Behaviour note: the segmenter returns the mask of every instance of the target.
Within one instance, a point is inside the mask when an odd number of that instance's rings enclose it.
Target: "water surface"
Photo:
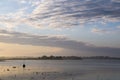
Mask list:
[[[0,79],[11,80],[44,80],[120,80],[120,60],[105,60],[86,59],[82,60],[10,60],[2,62],[0,62]],[[24,69],[22,68],[22,64],[26,63],[26,68]],[[14,65],[17,68],[13,68]]]

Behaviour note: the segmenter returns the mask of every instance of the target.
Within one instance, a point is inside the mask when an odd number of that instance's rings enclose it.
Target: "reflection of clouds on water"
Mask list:
[[[26,63],[27,67],[23,69],[22,65],[22,61],[11,61],[1,62],[0,64],[4,64],[5,65],[0,65],[0,79],[3,80],[119,80],[120,78],[120,68],[119,61],[103,61],[87,60],[77,61],[67,60],[68,61],[61,60],[57,61],[57,60],[48,61],[50,60],[40,61],[42,60],[38,61],[39,60],[33,61],[34,60],[30,61],[26,61]],[[103,65],[104,64],[106,65]]]
[[[10,77],[10,75],[5,77],[0,78],[2,79],[9,80],[14,80],[12,79],[17,80],[27,80],[25,79],[30,80],[90,80],[88,79],[96,80],[100,80],[98,79],[102,80],[100,79],[105,80],[111,79],[111,80],[115,79],[113,78],[120,76],[118,75],[119,73],[114,74],[114,77],[110,77],[113,76],[113,73],[109,73],[109,76],[107,72],[102,73],[104,72],[102,72],[98,73],[100,72],[96,72],[92,71],[87,73],[75,72],[40,72],[39,69],[36,73],[36,71],[30,72],[26,69],[23,74],[16,74],[13,72],[15,71],[12,71],[14,74],[13,73]],[[116,80],[120,80],[118,79],[116,78]]]
[[[12,79],[17,80],[27,80],[25,79],[32,80],[30,79],[35,80],[47,80],[45,79],[50,80],[57,80],[55,79],[59,80],[62,79],[63,80],[67,80],[65,79],[69,80],[70,78],[73,79],[71,78],[76,76],[76,74],[75,73],[63,72],[53,72],[55,71],[51,72],[42,72],[38,70],[39,71],[32,71],[34,70],[30,71],[29,69],[24,69],[23,71],[18,69],[14,70],[12,68],[8,68],[11,70],[9,71],[7,71],[7,70],[3,72],[0,72],[4,75],[1,75],[1,79],[10,80],[14,80]]]

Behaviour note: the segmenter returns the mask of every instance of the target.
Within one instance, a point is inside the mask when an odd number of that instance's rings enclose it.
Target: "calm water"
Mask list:
[[[1,68],[0,75],[0,79],[13,80],[13,79],[16,80],[120,80],[120,60],[89,60],[85,59],[87,60],[24,60],[26,61],[20,60],[11,60],[3,62],[0,62],[0,70]],[[26,64],[26,68],[24,69],[22,68],[22,64],[24,63]],[[17,68],[13,68],[14,65]]]

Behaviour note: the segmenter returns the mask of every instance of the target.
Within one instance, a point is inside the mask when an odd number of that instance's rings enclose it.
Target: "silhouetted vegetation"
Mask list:
[[[120,58],[116,57],[102,56],[97,56],[85,57],[71,56],[52,56],[54,55],[49,56],[43,55],[45,56],[37,57],[0,57],[0,61],[11,60],[76,60],[89,59],[94,59],[107,60],[113,59],[116,60],[120,60]]]
[[[90,57],[83,57],[81,58],[88,59],[101,59],[105,60],[103,59],[107,60],[112,59],[116,60],[120,60],[120,58],[119,57],[115,57],[103,56],[92,56]]]
[[[38,59],[43,60],[81,60],[82,58],[81,57],[73,56],[54,56],[50,55],[52,56],[43,56],[38,58]]]
[[[73,56],[56,56],[50,55],[52,56],[44,56],[46,55],[39,57],[10,57],[12,58],[4,57],[0,58],[2,60],[81,60],[82,58],[81,57]]]

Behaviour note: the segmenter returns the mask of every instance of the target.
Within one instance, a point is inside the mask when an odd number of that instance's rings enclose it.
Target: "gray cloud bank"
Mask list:
[[[46,36],[32,35],[24,33],[14,32],[12,32],[4,30],[0,30],[0,42],[11,43],[18,44],[27,45],[42,46],[57,47],[59,47],[65,49],[73,50],[77,52],[90,54],[97,55],[95,54],[102,55],[116,56],[120,56],[120,48],[104,47],[97,47],[97,46],[82,42],[73,40],[71,40],[65,37],[53,36]]]

